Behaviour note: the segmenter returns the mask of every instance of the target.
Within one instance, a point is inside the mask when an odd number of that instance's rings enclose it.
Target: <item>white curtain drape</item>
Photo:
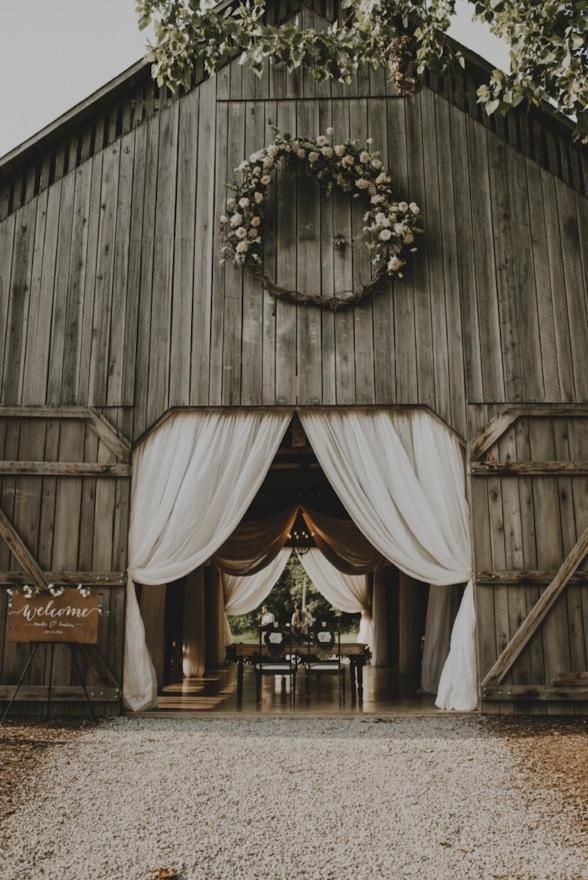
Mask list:
[[[425,631],[421,671],[421,688],[425,693],[437,694],[442,670],[449,653],[451,633],[459,601],[459,586],[441,587],[430,585],[429,590],[426,614]]]
[[[322,468],[349,514],[373,546],[386,558],[411,577],[439,587],[470,581],[472,569],[468,506],[466,500],[464,466],[460,448],[452,433],[428,413],[416,410],[409,412],[301,412],[302,424]],[[437,701],[443,708],[474,709],[477,703],[473,602],[468,601],[473,588],[468,585],[452,635],[450,654],[446,662]],[[465,698],[458,705],[457,694]]]
[[[225,644],[229,644],[233,641],[228,616],[246,614],[258,608],[269,594],[281,576],[292,552],[291,548],[282,548],[271,562],[263,569],[253,574],[240,576],[222,572],[222,577],[225,606]]]
[[[349,575],[334,567],[318,548],[311,548],[308,552],[298,555],[299,560],[316,587],[336,610],[349,613],[361,613],[361,620],[358,641],[367,644],[372,651],[373,645],[373,629],[368,580],[367,575]]]
[[[127,706],[135,711],[154,703],[154,671],[147,652],[143,627],[132,581],[148,585],[167,583],[186,575],[207,561],[228,538],[238,525],[258,491],[271,465],[290,420],[290,413],[217,413],[204,411],[175,414],[150,435],[133,457],[132,499],[129,538],[129,579],[127,599],[124,695]]]

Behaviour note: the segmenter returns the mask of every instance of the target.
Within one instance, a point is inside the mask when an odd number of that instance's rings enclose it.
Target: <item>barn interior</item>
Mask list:
[[[159,587],[137,588],[149,651],[157,674],[159,697],[156,713],[201,712],[265,712],[374,713],[434,710],[434,693],[423,690],[422,667],[430,586],[410,577],[383,559],[375,570],[366,575],[377,648],[364,668],[361,694],[353,686],[349,661],[341,661],[347,666],[344,696],[339,699],[337,676],[313,676],[304,695],[300,688],[293,699],[289,680],[277,675],[262,678],[260,700],[256,699],[256,677],[253,665],[245,662],[240,685],[238,665],[230,661],[233,644],[225,654],[224,606],[219,594],[219,572],[211,561],[186,577]],[[296,414],[287,430],[269,472],[241,524],[269,521],[286,509],[300,508],[285,546],[303,555],[306,549],[316,547],[315,537],[306,527],[300,510],[313,510],[346,524],[346,528],[356,528],[326,477]],[[439,672],[449,648],[449,637],[463,590],[452,587],[453,593],[440,648]],[[358,632],[347,634],[347,641],[358,642]],[[271,606],[271,592],[264,602]],[[241,642],[237,634],[232,642]]]

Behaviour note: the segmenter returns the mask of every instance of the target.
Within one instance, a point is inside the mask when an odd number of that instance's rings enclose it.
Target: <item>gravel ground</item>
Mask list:
[[[529,753],[512,747],[513,727],[504,731],[495,720],[435,716],[379,719],[119,719],[70,739],[67,745],[52,750],[23,786],[3,825],[0,877],[4,880],[144,880],[153,877],[193,880],[355,880],[389,878],[508,880],[588,878],[588,838],[565,788],[550,787],[529,763]],[[574,754],[587,744],[580,728],[573,728]]]

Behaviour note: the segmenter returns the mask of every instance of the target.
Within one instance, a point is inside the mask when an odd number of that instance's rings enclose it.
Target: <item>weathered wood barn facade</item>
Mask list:
[[[193,87],[177,97],[155,87],[147,64],[139,63],[0,161],[0,583],[52,581],[99,584],[106,613],[102,618],[99,651],[110,672],[94,669],[93,698],[108,711],[119,711],[124,635],[124,594],[132,448],[165,413],[175,407],[428,407],[466,442],[474,549],[481,708],[485,711],[587,712],[588,686],[577,674],[588,671],[588,290],[588,164],[565,121],[550,112],[519,108],[505,119],[482,116],[474,92],[488,68],[466,52],[467,68],[427,79],[415,96],[399,97],[382,73],[362,72],[351,86],[317,84],[307,75],[272,68],[260,79],[234,61],[212,79],[196,73]],[[312,137],[331,126],[340,137],[374,138],[400,195],[422,206],[425,234],[403,280],[356,308],[335,313],[275,300],[251,274],[221,263],[218,222],[233,169],[248,155],[271,141],[271,126]],[[363,282],[369,273],[369,255],[361,240],[363,205],[340,193],[326,200],[310,182],[278,175],[266,224],[266,270],[281,283],[332,294]],[[0,699],[6,699],[29,650],[4,638],[7,592],[0,587]],[[66,652],[55,658],[55,699],[79,700],[82,693]],[[22,696],[31,702],[46,693],[48,671],[42,651],[35,659]],[[318,0],[304,19],[319,26],[329,10]],[[336,234],[351,244],[334,248]]]

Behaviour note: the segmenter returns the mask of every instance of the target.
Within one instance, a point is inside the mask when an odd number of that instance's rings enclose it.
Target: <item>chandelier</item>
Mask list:
[[[293,546],[297,553],[301,556],[305,555],[314,545],[314,532],[310,532],[304,527],[292,529],[288,534],[288,536],[291,546]]]

